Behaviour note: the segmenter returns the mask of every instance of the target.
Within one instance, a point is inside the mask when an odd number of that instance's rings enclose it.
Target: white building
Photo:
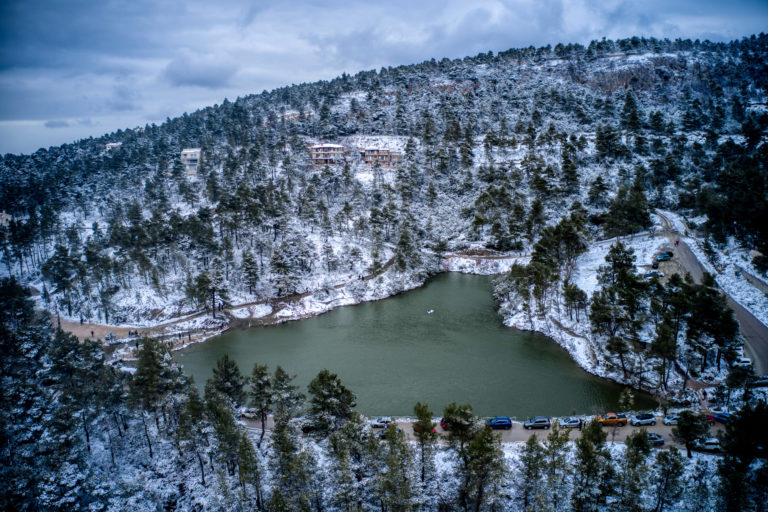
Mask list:
[[[196,173],[201,157],[201,148],[188,148],[181,151],[180,159],[185,168],[186,173]]]
[[[342,145],[324,143],[311,146],[310,149],[310,157],[314,165],[330,165],[342,161],[344,157],[344,149]]]

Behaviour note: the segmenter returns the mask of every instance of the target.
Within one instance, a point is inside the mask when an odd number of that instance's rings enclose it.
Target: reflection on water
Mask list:
[[[278,364],[297,376],[296,383],[304,388],[323,367],[338,374],[345,385],[357,394],[358,410],[368,415],[411,415],[416,401],[427,402],[437,415],[449,402],[470,403],[477,415],[507,415],[521,418],[533,415],[563,415],[615,409],[621,387],[586,373],[573,362],[565,351],[544,336],[506,328],[501,322],[490,294],[490,277],[450,273],[438,276],[422,288],[380,301],[341,308],[315,318],[275,326],[228,332],[203,344],[194,345],[178,353],[177,358],[200,386],[211,376],[216,360],[226,353],[237,361],[243,373],[250,374],[254,363],[268,364],[272,370]],[[649,398],[641,395],[636,398],[638,408],[654,406]]]

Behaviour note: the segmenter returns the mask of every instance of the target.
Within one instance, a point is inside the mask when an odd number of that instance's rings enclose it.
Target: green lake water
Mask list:
[[[447,273],[430,280],[424,287],[380,301],[340,308],[314,318],[273,326],[231,331],[201,344],[196,344],[176,353],[176,358],[201,387],[211,375],[217,359],[226,353],[235,360],[243,373],[250,374],[254,363],[268,364],[272,371],[277,364],[297,376],[295,381],[306,393],[306,385],[323,367],[338,374],[344,384],[357,395],[357,410],[367,415],[412,415],[415,402],[427,402],[437,416],[449,402],[469,403],[479,416],[505,415],[522,418],[534,415],[568,415],[575,411],[580,414],[615,409],[621,389],[619,385],[590,375],[575,364],[566,352],[547,337],[504,327],[491,295],[490,277]],[[637,394],[636,408],[651,408],[655,403],[647,396]]]

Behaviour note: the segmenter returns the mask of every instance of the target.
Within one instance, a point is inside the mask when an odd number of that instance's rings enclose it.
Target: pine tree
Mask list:
[[[572,495],[572,507],[575,512],[597,511],[599,505],[609,493],[612,486],[613,470],[611,465],[610,454],[605,447],[606,434],[597,420],[588,422],[582,432],[582,436],[575,441],[576,454],[574,487]]]
[[[622,111],[622,123],[627,130],[635,132],[640,130],[642,123],[635,99],[634,95],[631,91],[627,91],[625,98],[625,102]]]
[[[433,487],[436,478],[435,455],[436,445],[438,436],[435,431],[435,424],[432,420],[433,414],[430,410],[428,404],[418,402],[414,407],[414,411],[417,421],[414,425],[414,436],[416,437],[418,448],[418,478],[420,485],[420,494],[424,504],[433,500]]]
[[[469,469],[470,458],[468,447],[478,431],[477,423],[470,404],[458,405],[454,402],[445,407],[443,413],[443,420],[448,424],[448,443],[456,453],[460,461],[459,470],[461,481],[458,491],[458,503],[466,509],[469,505],[469,480],[470,476]]]
[[[528,438],[518,463],[517,492],[518,499],[523,511],[534,510],[541,498],[544,472],[544,450],[535,433]]]
[[[645,461],[651,451],[651,447],[646,431],[643,429],[628,436],[625,441],[626,448],[624,460],[618,472],[617,478],[618,510],[628,512],[634,512],[641,509],[643,504],[642,495],[647,486],[647,475],[648,471]]]
[[[556,423],[548,435],[544,444],[543,459],[543,467],[546,480],[539,506],[548,510],[561,510],[564,506],[567,498],[568,482],[571,470],[568,460],[568,453],[569,431],[564,429],[562,431]]]
[[[479,512],[487,504],[491,504],[493,508],[497,508],[504,480],[506,466],[501,448],[501,436],[495,433],[490,426],[484,425],[474,436],[467,448],[467,460],[466,473],[460,495],[466,496],[466,502],[475,512]]]
[[[212,382],[216,391],[229,398],[236,407],[245,403],[246,397],[244,389],[245,380],[240,371],[235,361],[230,359],[228,355],[226,354],[217,361],[216,366],[213,370],[213,375]]]
[[[226,467],[228,475],[234,476],[236,471],[241,432],[234,416],[234,412],[225,395],[221,394],[211,385],[206,385],[205,400],[206,415],[212,424],[218,445],[216,454]]]
[[[260,279],[260,277],[258,265],[251,251],[247,250],[243,252],[241,266],[245,282],[248,287],[249,293],[253,294],[253,290],[257,285]]]
[[[304,396],[298,392],[298,387],[292,384],[295,377],[288,374],[282,367],[278,365],[275,370],[272,380],[273,400],[275,407],[275,415],[280,414],[291,416],[299,406],[303,403]]]
[[[406,512],[413,510],[413,502],[414,486],[412,474],[412,454],[403,432],[396,430],[392,424],[386,434],[382,457],[385,462],[384,470],[379,475],[380,502],[383,510],[394,510]]]
[[[415,268],[421,263],[421,258],[418,250],[414,245],[412,238],[409,220],[404,220],[401,227],[400,236],[396,247],[395,258],[395,266],[399,271],[404,272],[408,269]]]
[[[312,429],[320,435],[324,435],[331,431],[339,428],[352,417],[352,410],[355,406],[356,396],[343,385],[337,375],[324,369],[309,383],[308,390],[311,396],[310,403],[309,417],[312,424]]]
[[[241,432],[240,440],[237,457],[238,477],[244,498],[248,500],[248,494],[247,489],[250,484],[255,493],[257,511],[263,509],[263,492],[261,482],[262,478],[262,474],[257,455],[252,443],[245,432]]]
[[[704,421],[703,417],[689,410],[684,410],[679,415],[678,423],[672,430],[672,437],[678,442],[685,445],[687,453],[687,457],[692,458],[691,449],[696,442],[702,440],[708,432],[708,428]]]
[[[668,448],[670,449],[659,451],[656,456],[655,472],[652,477],[652,483],[654,487],[655,503],[654,512],[663,512],[666,506],[674,503],[681,496],[683,489],[683,485],[681,478],[684,472],[684,461],[679,452],[675,447]]]
[[[261,423],[261,433],[258,445],[260,449],[266,430],[266,422],[268,414],[274,402],[274,394],[272,377],[269,375],[267,365],[260,365],[255,362],[250,379],[250,388],[249,395],[251,404],[256,410],[259,415]]]
[[[198,391],[194,385],[190,385],[186,402],[185,402],[179,417],[176,432],[176,439],[180,450],[186,447],[191,448],[195,455],[199,464],[201,475],[201,485],[206,486],[205,473],[205,466],[201,451],[209,444],[205,434],[202,429],[203,425],[205,408]]]

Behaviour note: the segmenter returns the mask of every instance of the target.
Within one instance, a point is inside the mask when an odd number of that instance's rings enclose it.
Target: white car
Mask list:
[[[634,426],[645,425],[656,425],[656,420],[654,415],[649,413],[645,413],[632,416],[630,420],[630,424]]]
[[[569,417],[559,421],[559,426],[566,428],[578,428],[582,422],[581,418],[577,417]]]
[[[662,421],[664,425],[677,425],[679,417],[679,415],[677,414],[670,414],[672,415],[665,416]]]
[[[372,428],[388,428],[389,424],[392,423],[392,419],[389,417],[381,417],[371,421],[371,424]]]
[[[694,448],[695,450],[700,451],[714,453],[720,452],[721,447],[718,438],[707,438],[709,439],[695,443]]]
[[[741,356],[736,359],[732,364],[733,367],[743,368],[747,368],[747,369],[752,367],[752,363],[750,359],[749,358],[745,356]]]

